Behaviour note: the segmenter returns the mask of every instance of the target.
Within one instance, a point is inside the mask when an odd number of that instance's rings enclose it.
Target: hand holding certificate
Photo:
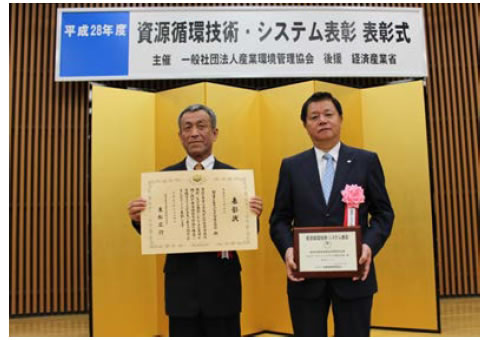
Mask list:
[[[257,249],[257,217],[250,211],[249,202],[250,197],[255,196],[253,170],[214,170],[212,171],[170,171],[142,174],[142,196],[147,202],[147,206],[141,216],[142,254],[186,253],[193,252]]]

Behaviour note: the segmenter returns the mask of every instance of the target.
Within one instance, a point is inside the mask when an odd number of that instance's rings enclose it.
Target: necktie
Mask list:
[[[231,253],[228,251],[219,251],[221,252],[217,252],[218,257],[224,259],[229,259],[232,257],[232,253]],[[201,163],[197,163],[194,167],[194,170],[204,170],[204,168],[202,164]]]
[[[328,205],[329,198],[331,193],[333,182],[335,172],[334,167],[334,159],[331,155],[327,153],[322,157],[327,160],[326,161],[326,167],[323,175],[322,182],[322,188],[326,204]]]

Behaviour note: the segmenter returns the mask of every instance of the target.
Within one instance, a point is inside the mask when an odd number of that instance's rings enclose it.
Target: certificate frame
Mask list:
[[[297,227],[293,228],[294,246],[294,257],[297,265],[297,269],[294,273],[295,277],[310,278],[351,278],[360,275],[361,268],[358,262],[361,255],[361,230],[360,226],[349,227],[341,226],[318,226],[316,227]],[[348,243],[353,242],[356,244],[351,244],[351,250],[353,246],[355,250],[355,269],[338,269],[317,270],[313,271],[301,266],[300,256],[309,250],[300,248],[300,236],[304,236],[309,234],[324,235],[327,237],[335,235],[343,235],[350,236]],[[317,259],[326,259],[329,255],[319,256],[318,254]],[[335,248],[335,241],[331,241],[333,245],[331,246]],[[348,256],[352,257],[354,254],[349,253]]]
[[[214,169],[200,171],[190,170],[151,172],[141,173],[141,197],[147,201],[146,209],[141,213],[141,244],[142,254],[168,254],[244,250],[254,250],[258,248],[257,224],[257,216],[250,210],[249,199],[255,195],[253,169]]]

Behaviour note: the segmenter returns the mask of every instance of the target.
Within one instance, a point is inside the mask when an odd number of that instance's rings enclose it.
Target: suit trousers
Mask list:
[[[214,318],[212,317],[207,317],[200,315],[193,317],[175,317],[169,316],[169,335],[172,337],[206,337],[210,336],[217,337],[241,337],[240,314],[236,314],[231,316]]]
[[[334,336],[357,336],[368,337],[370,333],[370,324],[373,296],[351,300],[343,299],[336,295],[327,281],[327,288],[325,293],[320,297],[316,299],[305,299],[288,296],[291,317],[294,331],[294,336],[327,336],[327,319],[330,305],[332,305],[334,320]]]

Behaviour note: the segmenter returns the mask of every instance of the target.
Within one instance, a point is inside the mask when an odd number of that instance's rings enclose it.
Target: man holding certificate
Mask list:
[[[270,235],[286,265],[289,305],[295,336],[327,336],[327,318],[329,306],[333,305],[335,336],[369,336],[372,301],[377,288],[373,259],[383,246],[391,232],[394,215],[385,186],[383,171],[376,153],[350,147],[340,142],[340,135],[342,123],[342,109],[340,103],[328,92],[319,92],[312,95],[303,105],[301,115],[304,126],[314,144],[314,148],[283,160],[280,171],[274,206],[270,219]],[[348,259],[354,256],[357,273],[350,277],[325,275],[329,273],[316,272],[317,276],[301,276],[302,266],[311,266],[313,272],[316,266],[326,272],[332,267],[337,272],[343,269],[350,270]],[[359,259],[356,255],[356,245],[348,246],[353,229],[360,229]],[[292,228],[301,235],[307,235],[298,249],[294,249]],[[302,228],[307,227],[333,227],[346,226],[345,228],[330,228],[331,232],[315,233],[310,230],[329,230],[329,228]],[[301,263],[295,255],[307,253],[310,262]],[[350,228],[357,224],[361,228]]]
[[[169,330],[170,336],[240,336],[241,288],[241,280],[240,275],[241,267],[237,252],[230,249],[229,251],[176,253],[168,254],[164,270],[165,274],[165,300],[166,311],[169,316]],[[188,107],[180,114],[178,119],[180,140],[187,153],[187,157],[181,162],[164,169],[164,171],[195,170],[232,169],[232,167],[217,160],[212,153],[212,147],[218,136],[218,130],[216,126],[216,116],[212,110],[204,105],[196,104]],[[149,206],[146,200],[139,198],[129,203],[129,215],[136,230],[141,232],[141,213]],[[255,196],[250,199],[247,208],[259,217],[262,211],[262,199]]]

